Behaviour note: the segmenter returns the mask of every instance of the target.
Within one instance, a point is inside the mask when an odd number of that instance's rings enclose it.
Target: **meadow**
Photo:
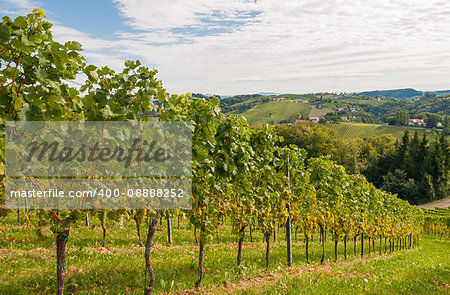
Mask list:
[[[271,124],[275,124],[287,119],[292,116],[297,116],[299,120],[300,118],[299,114],[302,114],[303,118],[309,116],[311,109],[311,105],[307,103],[298,103],[291,101],[269,101],[271,102],[256,105],[254,108],[248,110],[241,115],[246,118],[250,124],[256,123],[258,122],[264,124],[266,123]]]

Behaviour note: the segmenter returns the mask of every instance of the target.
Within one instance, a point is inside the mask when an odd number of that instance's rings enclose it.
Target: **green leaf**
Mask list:
[[[69,50],[73,50],[78,51],[82,49],[82,45],[80,43],[73,41],[69,41],[65,43],[65,45]]]
[[[13,47],[20,51],[24,53],[29,53],[31,51],[30,47],[26,46],[23,42],[19,41],[17,38],[13,40],[12,41],[11,43]]]
[[[0,23],[0,42],[7,42],[9,40],[10,36],[8,28],[4,25],[5,24]]]
[[[15,111],[19,111],[22,107],[24,101],[22,95],[13,95],[14,99],[14,109]]]
[[[24,16],[20,16],[16,18],[13,23],[13,26],[23,29],[26,29],[28,25],[26,18]]]
[[[89,81],[90,80],[94,82],[98,81],[98,75],[96,71],[90,71],[88,74]]]
[[[129,68],[134,69],[142,64],[140,62],[138,59],[136,62],[130,60],[126,60],[125,62],[125,66]]]
[[[106,119],[114,115],[110,109],[109,105],[106,105],[101,111],[102,114],[105,119]]]
[[[65,104],[65,100],[61,97],[56,95],[51,95],[48,97],[48,101],[51,106],[55,106],[55,104],[59,104],[63,105]]]
[[[47,22],[43,22],[42,24],[42,28],[45,30],[46,30],[50,29],[53,25],[51,23]]]
[[[39,65],[42,67],[46,67],[50,64],[50,60],[47,58],[45,57],[47,56],[39,56]]]
[[[47,99],[48,104],[53,112],[59,113],[59,112],[63,111],[63,109],[65,102],[63,98],[59,96],[55,95],[50,95]],[[48,112],[49,116],[50,114],[47,110],[46,115]],[[55,113],[52,114],[55,115]]]
[[[45,71],[41,68],[36,68],[35,70],[35,74],[38,80],[43,81],[46,77],[47,79],[47,75],[46,71]]]
[[[42,37],[39,35],[35,35],[31,37],[30,36],[29,41],[33,44],[40,44],[42,41]]]
[[[113,72],[109,67],[105,66],[103,67],[97,71],[98,74],[103,76],[104,75],[112,74]]]

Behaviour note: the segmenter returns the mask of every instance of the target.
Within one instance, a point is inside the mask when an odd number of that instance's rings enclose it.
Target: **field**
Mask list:
[[[317,108],[313,106],[309,115],[309,117],[316,117],[325,116],[327,113],[335,111],[333,109],[326,107],[325,107],[318,109]]]
[[[389,100],[379,100],[381,101],[375,100],[367,100],[356,98],[342,98],[340,99],[336,99],[335,107],[347,106],[347,105],[351,104],[356,105],[354,104],[367,105],[378,106],[384,103]]]
[[[405,129],[413,133],[417,131],[419,135],[423,135],[425,132],[424,128],[405,127],[382,125],[373,124],[353,123],[342,123],[340,124],[327,124],[326,126],[330,128],[335,131],[338,136],[342,138],[364,138],[382,135],[386,134],[390,134],[397,138],[401,138],[403,136]],[[429,138],[436,138],[439,136],[435,134],[426,133]]]
[[[436,237],[423,236],[419,248],[384,254],[384,245],[382,245],[382,255],[372,253],[361,259],[359,242],[354,256],[352,242],[348,247],[349,258],[344,261],[342,243],[340,243],[338,263],[333,262],[333,247],[330,240],[326,244],[326,259],[323,265],[319,264],[321,252],[317,233],[312,239],[310,258],[312,263],[309,267],[305,261],[305,246],[301,232],[293,242],[293,257],[294,265],[290,268],[286,266],[284,231],[278,232],[278,242],[271,242],[270,255],[270,270],[266,272],[265,267],[263,236],[258,232],[253,232],[253,242],[249,242],[249,233],[245,237],[241,275],[236,265],[236,238],[231,233],[231,227],[226,223],[219,231],[220,244],[215,239],[208,244],[205,250],[205,273],[203,285],[196,293],[224,294],[293,294],[322,294],[448,294],[450,281],[450,242],[439,241]],[[139,247],[133,220],[125,220],[123,227],[109,220],[106,249],[101,247],[102,233],[99,222],[95,219],[93,227],[77,226],[72,228],[66,262],[66,293],[88,294],[141,294],[145,283],[144,268],[144,249]],[[16,227],[14,216],[10,215],[0,223],[0,294],[53,294],[55,290],[55,257],[54,240],[48,229],[44,232],[48,236],[46,240],[38,239],[35,227],[23,225]],[[197,271],[198,247],[195,242],[193,231],[183,219],[179,228],[174,219],[173,246],[167,243],[164,225],[157,231],[151,256],[156,275],[155,294],[174,294],[193,290]],[[376,241],[375,248],[378,254],[379,245]],[[143,225],[144,237],[147,225]]]
[[[298,103],[291,101],[273,101],[266,103],[257,105],[255,108],[248,110],[241,115],[246,118],[250,124],[258,122],[272,124],[275,123],[279,123],[280,121],[288,119],[289,117],[297,115],[301,113],[305,117],[309,115],[311,108],[310,104],[304,103]]]

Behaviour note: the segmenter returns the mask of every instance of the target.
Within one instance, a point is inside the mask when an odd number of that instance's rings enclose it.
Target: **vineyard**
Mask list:
[[[396,138],[401,138],[406,130],[407,130],[413,133],[418,132],[419,136],[426,132],[424,128],[412,128],[391,126],[370,124],[363,124],[353,123],[349,124],[345,123],[339,124],[327,124],[327,128],[328,127],[335,131],[338,136],[342,138],[367,138],[386,134],[390,134]],[[427,134],[428,137],[433,138],[439,138],[434,134]]]
[[[326,115],[326,114],[334,111],[334,109],[327,107],[323,107],[319,109],[314,106],[313,106],[310,113],[309,112],[309,117],[321,117]]]
[[[427,234],[431,234],[438,235],[442,239],[443,237],[446,241],[450,232],[450,208],[437,208],[430,210],[425,210],[424,225],[424,230]]]
[[[269,124],[278,123],[283,120],[287,119],[292,116],[296,116],[299,120],[300,118],[299,114],[302,114],[303,118],[308,117],[311,109],[311,105],[306,103],[298,103],[291,101],[273,101],[262,104],[258,104],[253,108],[246,111],[241,115],[247,119],[249,123],[255,123],[259,122],[264,124],[267,123]]]
[[[26,293],[72,293],[81,292],[116,293],[132,292],[149,294],[153,291],[172,292],[202,286],[204,281],[225,281],[234,276],[252,276],[262,269],[287,268],[302,263],[325,263],[376,254],[382,255],[419,247],[421,230],[449,234],[448,211],[425,212],[394,196],[378,189],[362,176],[347,174],[343,168],[326,157],[306,159],[306,152],[294,146],[279,148],[276,143],[282,140],[269,125],[251,129],[244,118],[238,116],[226,118],[222,116],[217,98],[207,99],[183,95],[169,95],[156,77],[157,72],[141,65],[139,61],[126,61],[122,72],[87,64],[81,53],[81,44],[74,42],[58,43],[52,39],[50,27],[42,10],[37,9],[27,16],[13,19],[4,16],[0,29],[1,74],[0,79],[0,124],[4,131],[6,121],[192,121],[194,128],[192,138],[192,210],[16,210],[1,208],[0,256],[3,273],[0,282],[0,291],[5,294],[19,289]],[[5,204],[5,150],[0,155],[2,185],[0,203]],[[72,88],[65,81],[82,73],[88,78],[80,89]],[[24,277],[28,268],[35,270],[34,277]],[[3,130],[1,142],[3,148],[8,141]]]

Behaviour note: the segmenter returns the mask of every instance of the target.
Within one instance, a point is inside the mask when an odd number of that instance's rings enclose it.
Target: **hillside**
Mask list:
[[[443,95],[450,94],[450,90],[442,90],[440,91],[432,91],[434,94],[439,95]]]
[[[292,123],[299,119],[308,119],[309,117],[324,116],[328,113],[335,111],[335,108],[348,108],[360,106],[375,107],[389,100],[380,101],[376,99],[354,95],[324,94],[286,94],[267,96],[259,94],[251,94],[247,95],[238,95],[221,99],[220,106],[224,114],[229,115],[242,115],[247,118],[250,123]]]
[[[405,89],[383,90],[367,91],[358,93],[359,95],[363,95],[371,97],[379,97],[400,98],[409,98],[418,96],[422,96],[423,92],[411,88],[407,88]]]
[[[445,125],[450,121],[444,118],[450,115],[450,94],[438,96],[429,92],[423,94],[420,99],[408,100],[386,98],[372,98],[366,94],[379,95],[405,96],[420,93],[413,89],[402,89],[376,92],[362,92],[367,95],[340,93],[292,94],[284,94],[267,96],[259,94],[239,95],[221,99],[220,106],[225,115],[242,115],[251,124],[259,123],[278,124],[285,124],[294,123],[300,119],[307,120],[312,117],[324,117],[330,128],[336,131],[339,137],[346,138],[363,138],[386,134],[390,134],[399,139],[405,130],[422,134],[427,133],[431,138],[435,138],[442,134],[442,125],[438,126],[438,122]],[[403,111],[411,118],[424,120],[424,126],[414,127],[405,125],[399,126],[391,122],[394,117]],[[448,127],[444,131],[447,135],[450,129]],[[394,125],[385,125],[389,122]]]
[[[257,123],[267,123],[271,124],[280,123],[289,119],[289,118],[300,119],[300,113],[304,117],[308,117],[311,110],[311,105],[304,103],[298,103],[291,101],[270,101],[265,103],[259,104],[250,109],[245,111],[241,115],[247,119],[250,124]]]
[[[382,125],[373,124],[353,123],[343,123],[339,124],[326,124],[326,126],[335,131],[339,138],[365,138],[377,136],[387,134],[391,135],[398,139],[402,137],[405,130],[407,130],[413,133],[417,131],[419,135],[425,134],[426,129],[422,128]],[[430,132],[426,134],[430,138],[437,138],[438,135]]]

